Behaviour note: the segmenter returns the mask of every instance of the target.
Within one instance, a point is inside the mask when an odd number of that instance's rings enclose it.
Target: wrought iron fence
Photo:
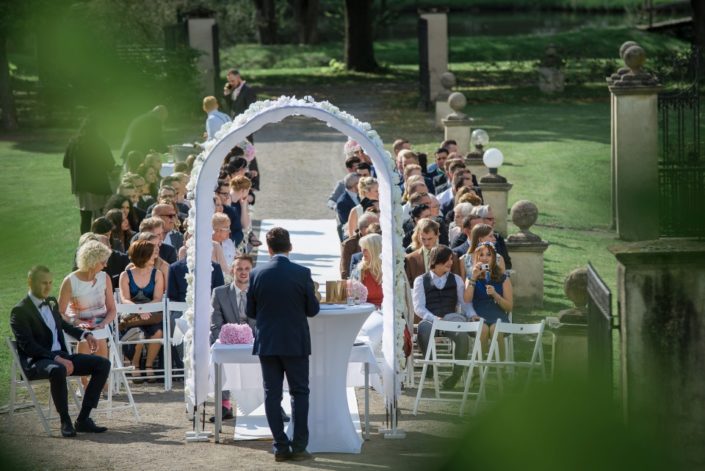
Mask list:
[[[596,390],[607,394],[612,391],[613,365],[612,328],[612,300],[611,291],[597,273],[593,266],[589,262],[588,267],[588,308],[587,313],[588,329],[588,374],[590,383],[596,386]]]
[[[675,57],[673,66],[681,72],[681,78],[673,80],[665,84],[671,90],[660,93],[658,97],[659,125],[659,188],[660,234],[664,237],[690,237],[705,238],[705,145],[701,104],[700,85],[702,78],[702,55],[695,47],[687,58]]]

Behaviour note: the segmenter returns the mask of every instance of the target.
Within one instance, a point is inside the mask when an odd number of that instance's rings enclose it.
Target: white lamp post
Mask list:
[[[481,178],[481,182],[494,183],[507,183],[506,179],[498,174],[498,169],[503,163],[504,157],[501,151],[495,148],[490,148],[485,151],[482,158],[484,165],[489,169],[489,174]]]
[[[507,181],[507,179],[498,174],[498,168],[504,163],[504,157],[501,151],[495,148],[490,148],[485,150],[482,159],[484,166],[489,169],[489,173],[480,179],[480,187],[482,191],[484,202],[490,205],[493,210],[495,218],[495,230],[499,232],[505,237],[507,234],[507,219],[508,193],[513,185]]]

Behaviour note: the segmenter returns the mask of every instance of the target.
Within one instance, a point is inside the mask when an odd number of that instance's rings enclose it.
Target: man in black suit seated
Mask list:
[[[170,245],[163,243],[165,235],[163,221],[157,217],[150,217],[145,219],[140,223],[139,232],[132,240],[133,242],[139,238],[139,234],[145,232],[149,232],[158,238],[159,250],[159,257],[169,264],[176,262],[178,257],[176,249]]]
[[[265,392],[265,411],[274,442],[275,461],[302,460],[312,457],[306,450],[308,442],[309,374],[309,356],[311,352],[311,341],[307,317],[314,317],[319,311],[319,303],[315,295],[314,286],[309,269],[291,262],[288,257],[292,247],[288,231],[278,226],[267,232],[266,240],[271,260],[252,270],[247,297],[247,316],[256,319],[256,332],[253,354],[259,355]],[[291,397],[294,432],[292,442],[284,431],[281,404],[284,374],[287,380]]]
[[[86,340],[93,352],[97,349],[97,345],[91,333],[77,328],[63,320],[59,312],[57,299],[50,296],[54,279],[48,268],[36,265],[28,273],[29,294],[11,310],[10,324],[17,343],[17,348],[22,366],[29,380],[49,378],[52,398],[61,421],[61,432],[64,437],[73,437],[78,432],[100,433],[107,431],[106,427],[97,426],[89,416],[92,409],[97,407],[101,392],[110,372],[110,361],[97,355],[75,354],[69,356],[64,340],[63,331],[77,339]],[[85,391],[82,406],[76,421],[73,425],[68,412],[68,396],[66,378],[70,375],[91,377]]]

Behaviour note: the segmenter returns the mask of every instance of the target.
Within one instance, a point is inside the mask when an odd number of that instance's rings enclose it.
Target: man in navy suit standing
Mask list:
[[[308,438],[309,378],[309,356],[311,352],[311,342],[307,317],[314,317],[319,311],[319,303],[316,297],[310,270],[290,261],[288,256],[292,248],[288,231],[278,226],[267,232],[266,241],[271,260],[263,265],[259,265],[252,271],[247,296],[247,316],[256,320],[256,330],[253,354],[259,355],[263,378],[265,397],[265,411],[274,442],[275,461],[293,460],[298,461],[312,457],[306,450]],[[286,376],[292,401],[292,411],[294,431],[293,440],[289,440],[284,430],[281,408],[281,403],[284,374]]]

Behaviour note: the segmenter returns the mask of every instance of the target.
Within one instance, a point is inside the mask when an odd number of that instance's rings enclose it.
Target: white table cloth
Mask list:
[[[309,452],[325,452],[360,453],[362,439],[357,433],[349,413],[346,391],[346,380],[349,361],[368,362],[375,357],[369,349],[356,347],[355,358],[351,358],[354,340],[364,322],[375,307],[371,303],[355,306],[332,306],[322,305],[322,309],[317,316],[308,319],[312,345],[309,372]],[[221,387],[229,390],[245,413],[263,402],[262,380],[258,357],[252,354],[252,345],[226,345],[215,343],[211,350],[211,363],[215,365],[216,441],[219,437]],[[229,367],[223,382],[221,378],[222,366],[228,364],[238,364],[237,370]],[[290,422],[287,431],[290,435],[293,422]]]

